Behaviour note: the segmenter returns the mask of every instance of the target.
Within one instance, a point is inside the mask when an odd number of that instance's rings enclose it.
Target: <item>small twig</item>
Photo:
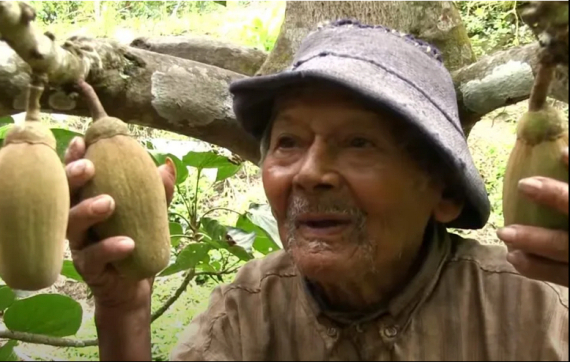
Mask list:
[[[228,208],[222,207],[216,207],[209,210],[205,213],[202,215],[201,219],[205,217],[209,214],[213,212],[218,210],[222,210],[235,213],[241,216],[243,215],[243,214],[239,212]]]
[[[553,80],[555,71],[555,64],[544,59],[539,65],[533,88],[532,88],[529,100],[529,111],[534,112],[538,111],[544,108],[547,98],[551,82]],[[543,57],[547,59],[547,56]]]
[[[31,77],[30,82],[28,86],[26,114],[25,119],[27,121],[40,121],[41,108],[40,101],[41,96],[43,93],[45,85],[47,82],[47,76],[44,74],[39,74],[33,73]]]
[[[157,310],[152,314],[151,319],[151,323],[153,322],[165,313],[172,304],[180,297],[196,274],[194,269],[187,272],[187,274],[182,282],[173,295]]]
[[[53,337],[30,333],[22,332],[18,332],[6,330],[0,332],[0,338],[5,339],[10,339],[20,341],[25,343],[29,343],[49,345],[59,347],[82,347],[97,346],[98,342],[96,339],[92,340],[80,340],[56,337]]]
[[[107,114],[98,97],[95,91],[92,86],[87,83],[84,79],[79,79],[76,83],[77,88],[85,99],[90,110],[91,115],[94,121],[107,117]]]

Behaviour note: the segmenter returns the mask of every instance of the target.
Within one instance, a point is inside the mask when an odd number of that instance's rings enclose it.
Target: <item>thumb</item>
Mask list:
[[[165,164],[159,166],[158,170],[163,182],[165,188],[167,203],[168,205],[172,200],[173,196],[176,177],[176,169],[174,164],[172,160],[167,157]]]

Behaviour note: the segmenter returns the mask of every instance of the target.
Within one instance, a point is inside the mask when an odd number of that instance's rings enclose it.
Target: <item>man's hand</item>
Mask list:
[[[569,281],[569,269],[568,265],[569,259],[569,239],[568,232],[521,225],[514,225],[498,230],[497,236],[505,242],[509,250],[507,260],[522,274],[530,278],[551,282],[568,287]],[[520,191],[531,200],[552,208],[568,215],[569,201],[569,184],[560,181],[542,177],[534,177],[521,180],[519,187]],[[568,149],[565,149],[563,161],[568,167]]]
[[[95,240],[88,231],[94,225],[106,219],[113,213],[115,204],[113,199],[108,195],[102,195],[82,201],[78,199],[78,193],[81,187],[92,178],[97,171],[89,160],[83,158],[86,150],[84,140],[78,137],[74,139],[65,154],[66,171],[71,193],[71,206],[67,234],[75,267],[93,293],[97,308],[101,311],[107,309],[134,310],[148,308],[153,280],[151,279],[134,282],[121,277],[111,263],[126,258],[134,249],[135,245],[133,240],[120,236],[113,237],[103,240]],[[156,169],[162,177],[167,196],[167,203],[171,201],[174,189],[175,167],[170,161]]]

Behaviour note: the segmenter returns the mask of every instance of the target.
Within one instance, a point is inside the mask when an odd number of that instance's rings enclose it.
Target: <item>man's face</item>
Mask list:
[[[262,166],[262,175],[265,191],[277,221],[280,235],[285,246],[304,275],[317,282],[330,283],[341,282],[349,276],[356,278],[387,273],[409,267],[406,260],[416,253],[421,243],[424,229],[441,199],[441,190],[432,185],[397,143],[386,123],[398,121],[368,110],[342,92],[328,87],[289,93],[278,100],[267,154]]]

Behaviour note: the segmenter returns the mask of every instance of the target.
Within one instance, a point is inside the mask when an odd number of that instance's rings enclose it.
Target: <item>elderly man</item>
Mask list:
[[[214,289],[208,308],[190,323],[171,357],[175,360],[558,360],[568,359],[568,234],[560,231],[529,228],[521,225],[501,230],[499,235],[510,247],[484,245],[446,232],[448,227],[475,229],[486,225],[490,208],[484,185],[472,161],[459,121],[454,87],[436,49],[416,39],[385,29],[342,20],[317,30],[304,40],[290,68],[278,74],[247,79],[231,84],[237,121],[260,141],[262,152],[261,170],[264,187],[286,249],[245,264],[231,284]],[[112,214],[114,202],[107,194],[75,204],[71,209],[69,234],[76,267],[94,292],[100,356],[103,360],[149,360],[151,280],[132,283],[120,278],[109,263],[123,258],[133,250],[133,241],[119,236],[103,240],[89,240],[86,229]],[[555,180],[534,178],[521,183],[521,192],[539,202],[568,209],[568,186]],[[67,171],[74,192],[98,171],[83,156],[85,144],[77,138],[67,152]],[[173,180],[171,164],[159,168],[170,197]]]

